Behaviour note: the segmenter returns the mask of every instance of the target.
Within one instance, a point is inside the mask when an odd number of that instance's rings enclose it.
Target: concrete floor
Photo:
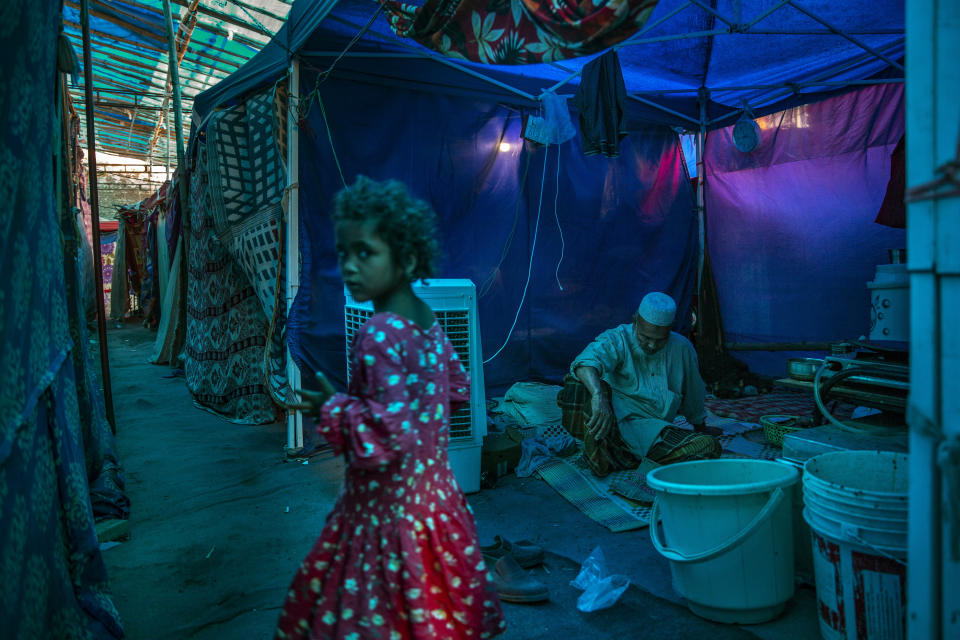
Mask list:
[[[148,364],[155,333],[131,325],[108,331],[117,427],[117,445],[132,505],[129,540],[104,551],[116,602],[130,640],[270,639],[291,575],[318,535],[342,480],[342,461],[325,454],[310,459],[308,464],[285,461],[285,426],[278,424],[259,426],[234,425],[193,405],[182,378],[165,378],[170,369]],[[802,587],[777,621],[745,627],[714,624],[691,614],[671,587],[669,563],[653,549],[646,529],[614,534],[582,515],[541,480],[508,476],[493,489],[470,495],[483,545],[495,535],[538,541],[549,553],[544,567],[532,571],[550,587],[551,602],[539,605],[503,604],[509,627],[505,640],[530,640],[568,636],[579,640],[641,638],[711,638],[818,639],[814,591]],[[584,558],[599,544],[613,572],[627,575],[633,585],[612,608],[589,614],[579,612],[574,605],[580,592],[569,585]]]

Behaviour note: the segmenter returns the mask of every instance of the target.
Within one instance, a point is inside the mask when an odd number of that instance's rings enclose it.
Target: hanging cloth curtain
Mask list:
[[[630,36],[643,26],[657,4],[656,0],[427,0],[422,7],[391,0],[381,0],[393,30],[399,36],[412,38],[423,45],[447,56],[488,64],[528,64],[549,62],[586,55],[604,50]]]

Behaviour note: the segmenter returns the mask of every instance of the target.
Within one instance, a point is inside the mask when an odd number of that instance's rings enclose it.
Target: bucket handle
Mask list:
[[[677,550],[667,547],[660,538],[659,529],[659,495],[654,501],[649,514],[650,532],[651,541],[658,552],[669,560],[681,563],[691,563],[709,560],[731,549],[740,543],[763,523],[784,499],[785,492],[778,486],[772,493],[766,504],[756,516],[739,532],[727,540],[705,551],[693,554],[685,554]]]

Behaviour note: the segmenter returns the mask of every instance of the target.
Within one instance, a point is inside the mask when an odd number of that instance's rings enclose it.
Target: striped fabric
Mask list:
[[[604,478],[598,478],[592,474],[581,455],[571,459],[554,458],[539,468],[537,474],[562,496],[588,517],[613,532],[627,531],[648,526],[647,515],[650,509],[646,506],[640,506],[620,497],[609,488],[619,474],[612,474]]]
[[[558,393],[557,402],[561,409],[561,423],[571,435],[584,441],[583,453],[585,461],[596,476],[603,477],[614,471],[635,469],[643,460],[631,452],[616,430],[606,440],[598,441],[585,428],[590,415],[590,392],[573,374],[566,374],[562,390]],[[719,457],[722,452],[719,442],[714,437],[671,426],[662,430],[647,453],[647,457],[661,464],[683,461]],[[604,386],[609,390],[609,386],[603,381]]]

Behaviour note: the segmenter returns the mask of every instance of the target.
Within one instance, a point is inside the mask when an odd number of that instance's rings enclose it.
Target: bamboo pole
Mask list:
[[[96,162],[95,119],[93,103],[91,49],[88,0],[81,0],[81,18],[83,38],[83,67],[85,78],[85,93],[87,129],[88,175],[90,196],[92,236],[93,242],[94,278],[97,300],[96,304],[102,380],[103,384],[106,416],[112,431],[116,434],[116,425],[114,413],[106,331],[106,323],[103,294],[102,269],[102,260],[100,250],[99,204]]]
[[[180,169],[178,183],[180,199],[181,221],[181,257],[179,278],[181,285],[181,303],[179,311],[180,326],[185,335],[187,321],[186,316],[186,302],[189,267],[189,255],[188,248],[190,229],[190,215],[186,176],[186,165],[183,135],[183,125],[182,106],[179,75],[170,0],[163,0],[168,46],[169,70],[173,92],[173,101],[175,120],[175,128],[177,155],[177,167]]]
[[[196,7],[200,0],[193,0],[187,10],[187,17],[178,25],[177,35],[180,35],[180,42],[176,45],[177,55],[177,65],[181,64],[189,45],[196,22]],[[168,65],[167,76],[165,86],[167,94],[163,100],[162,108],[163,114],[158,117],[148,151],[148,157],[152,156],[153,150],[158,139],[161,128],[168,111],[171,87],[171,73]]]

